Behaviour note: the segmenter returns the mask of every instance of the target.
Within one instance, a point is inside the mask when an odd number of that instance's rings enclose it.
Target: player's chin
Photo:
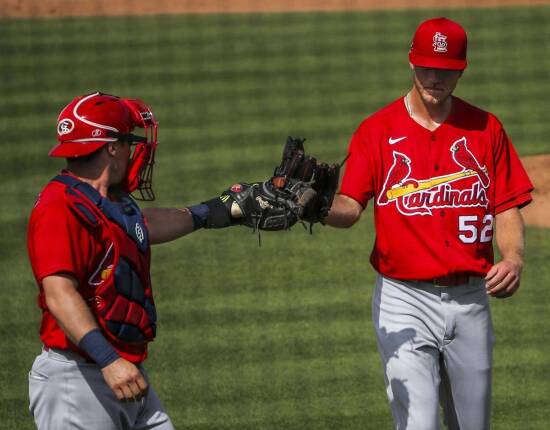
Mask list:
[[[446,101],[449,96],[449,94],[447,91],[438,89],[424,89],[424,101],[430,104],[437,105],[443,104]]]

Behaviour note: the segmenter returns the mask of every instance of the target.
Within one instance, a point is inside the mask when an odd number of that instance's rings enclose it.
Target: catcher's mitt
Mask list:
[[[278,188],[270,179],[264,182],[235,184],[223,193],[220,198],[224,202],[234,201],[238,206],[238,211],[241,215],[240,224],[250,227],[254,230],[267,230],[271,231],[289,229],[303,216],[306,205],[315,197],[315,191],[306,183],[296,180],[291,180],[282,188]]]
[[[335,164],[329,165],[323,162],[317,162],[316,158],[305,154],[303,143],[305,139],[294,138],[289,135],[284,150],[281,164],[275,169],[273,181],[277,186],[282,188],[286,187],[286,183],[291,183],[296,180],[302,182],[309,183],[316,192],[315,198],[310,200],[301,218],[302,220],[311,223],[322,222],[328,214],[338,187],[340,170],[341,164]]]
[[[284,187],[277,187],[271,179],[263,182],[249,183],[238,183],[225,190],[221,196],[204,203],[211,209],[206,224],[206,228],[219,228],[237,224],[242,224],[255,230],[268,230],[272,231],[289,229],[303,216],[305,208],[315,197],[316,193],[309,184],[295,179],[289,179]]]

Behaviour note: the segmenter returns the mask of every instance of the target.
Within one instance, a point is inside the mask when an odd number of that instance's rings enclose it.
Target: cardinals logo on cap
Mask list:
[[[413,37],[409,54],[409,62],[415,66],[453,70],[464,70],[467,66],[467,36],[465,31],[460,24],[443,17],[426,20],[420,24]]]
[[[447,36],[439,32],[436,32],[433,37],[433,42],[434,52],[447,52]]]

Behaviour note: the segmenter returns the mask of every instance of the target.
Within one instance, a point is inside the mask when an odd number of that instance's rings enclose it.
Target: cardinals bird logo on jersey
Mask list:
[[[412,166],[411,159],[406,155],[397,151],[393,151],[393,163],[388,172],[381,192],[378,196],[377,204],[381,206],[395,203],[397,210],[402,214],[407,216],[420,215],[432,215],[432,209],[451,207],[472,207],[479,206],[488,207],[488,199],[486,191],[490,184],[490,179],[485,166],[481,166],[472,152],[468,149],[466,137],[462,137],[454,142],[450,148],[452,160],[462,169],[454,173],[422,180],[411,178]],[[478,179],[468,187],[463,186],[453,187],[453,183],[469,178]]]
[[[411,172],[411,165],[410,167],[411,160],[405,155],[394,150],[393,154],[394,162],[389,171],[384,184],[383,191],[379,196],[378,200],[378,204],[386,204],[388,201],[388,191],[399,186],[405,186],[404,181],[407,179]]]
[[[452,155],[454,160],[459,166],[463,167],[463,171],[468,171],[466,170],[474,171],[477,175],[482,183],[483,187],[486,188],[490,185],[490,180],[485,166],[481,167],[473,154],[467,147],[466,137],[463,137],[453,143],[451,147]]]

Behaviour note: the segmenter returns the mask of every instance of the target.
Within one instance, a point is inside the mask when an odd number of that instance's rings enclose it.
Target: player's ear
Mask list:
[[[107,143],[104,147],[108,155],[112,157],[117,155],[123,149],[124,143],[120,142],[121,141],[117,141],[115,142],[111,142]]]
[[[409,63],[410,69],[414,71],[414,66],[410,61]]]
[[[117,152],[118,149],[116,143],[118,142],[110,142],[105,145],[106,152],[111,156],[114,156]]]

